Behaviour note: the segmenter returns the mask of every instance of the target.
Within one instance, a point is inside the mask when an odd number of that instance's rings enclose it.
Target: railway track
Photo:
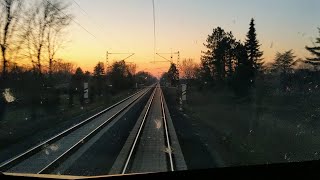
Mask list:
[[[72,154],[80,147],[82,146],[91,138],[107,125],[121,113],[138,100],[149,92],[153,87],[148,87],[128,97],[106,109],[69,128],[47,140],[28,150],[0,164],[0,172],[19,173],[42,174],[48,174],[54,170],[56,166],[67,158]]]
[[[165,99],[159,84],[146,88],[106,109],[60,133],[44,142],[9,160],[0,164],[0,171],[7,173],[40,174],[60,174],[86,176],[110,174],[124,174],[154,172],[163,172],[181,170],[187,169],[184,159],[170,115]]]
[[[158,172],[163,172],[179,170],[186,170],[186,167],[176,135],[169,114],[160,85],[157,85],[152,94],[145,108],[135,126],[125,145],[119,155],[114,165],[109,174],[126,174],[135,173]]]

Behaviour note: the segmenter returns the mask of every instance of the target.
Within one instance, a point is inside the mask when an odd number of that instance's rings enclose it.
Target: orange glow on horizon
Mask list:
[[[153,55],[147,52],[145,58],[142,54],[138,54],[126,60],[127,63],[134,63],[138,66],[136,72],[142,71],[146,71],[159,78],[163,72],[166,72],[170,66],[170,62],[158,62],[154,63]],[[100,57],[93,56],[90,52],[90,54],[82,53],[86,51],[79,50],[78,53],[69,53],[61,55],[62,59],[74,63],[77,67],[81,67],[85,71],[93,72],[94,66],[99,62],[106,63],[106,57],[102,52]],[[277,50],[269,48],[270,49],[262,49],[264,52],[264,59],[267,64],[273,61],[275,54]],[[199,49],[199,53],[189,54],[189,56],[184,55],[182,51],[180,61],[181,63],[183,59],[187,59],[189,58],[193,59],[196,63],[200,63],[201,49]],[[109,56],[109,66],[111,66],[113,62],[118,61],[122,58],[126,57],[126,55],[122,56]],[[297,57],[303,58],[308,56],[307,52],[299,51],[295,52]],[[156,57],[156,61],[166,61],[158,57]],[[177,62],[177,57],[173,57],[174,62]],[[284,48],[279,48],[280,53],[282,49],[287,50]],[[168,59],[171,57],[168,55]]]
[[[313,7],[317,7],[318,3],[305,3],[307,6],[301,6],[299,2],[291,2],[289,8],[287,2],[273,1],[273,3],[262,1],[253,3],[249,2],[200,1],[194,2],[189,1],[182,3],[178,1],[170,1],[170,5],[165,1],[158,1],[155,6],[156,20],[153,19],[153,11],[151,2],[145,1],[118,1],[84,0],[78,3],[86,10],[87,16],[75,5],[71,6],[71,13],[75,18],[88,32],[74,23],[68,29],[68,35],[64,38],[71,41],[59,53],[58,57],[74,63],[86,71],[92,72],[95,65],[99,62],[106,62],[106,52],[136,53],[126,61],[137,64],[137,72],[144,70],[158,77],[169,69],[170,63],[151,63],[154,59],[154,43],[157,52],[166,53],[180,51],[181,55],[180,62],[184,59],[194,59],[195,63],[200,63],[201,51],[205,50],[204,44],[208,35],[212,33],[212,29],[219,26],[227,32],[231,31],[236,39],[243,42],[249,29],[250,18],[254,17],[259,42],[264,55],[265,62],[272,62],[276,53],[292,49],[298,58],[308,57],[308,52],[303,48],[307,45],[311,45],[310,38],[315,38],[318,34],[317,27],[319,26],[316,21],[312,21],[313,17],[318,17],[319,12]],[[109,57],[109,65],[127,56],[113,55]],[[272,8],[274,13],[270,14],[266,7]],[[156,61],[164,61],[160,57],[156,56]],[[106,11],[105,7],[112,7]],[[295,6],[299,11],[293,10]],[[227,7],[230,12],[225,12]],[[154,29],[154,22],[157,28]],[[165,57],[169,59],[171,55]],[[257,11],[248,11],[254,9]]]

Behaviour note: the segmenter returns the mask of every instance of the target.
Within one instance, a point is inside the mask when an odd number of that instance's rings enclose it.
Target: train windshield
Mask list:
[[[0,0],[0,172],[10,175],[33,174],[70,176],[75,177],[177,171],[312,161],[320,159],[320,24],[315,17],[320,17],[320,1],[316,0],[252,0],[248,1],[192,0],[120,0]]]

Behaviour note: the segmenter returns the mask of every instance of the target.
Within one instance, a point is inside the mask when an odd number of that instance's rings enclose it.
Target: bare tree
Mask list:
[[[59,49],[65,41],[62,37],[65,28],[69,26],[72,17],[68,13],[69,4],[65,4],[62,0],[45,0],[40,2],[36,2],[33,8],[35,8],[29,16],[29,23],[28,30],[29,32],[27,40],[28,40],[28,53],[33,65],[35,71],[41,74],[43,67],[43,62],[47,53],[47,58],[49,66],[49,72],[51,75],[52,71],[53,62],[56,54]]]
[[[2,74],[2,78],[6,80],[6,76],[8,69],[8,63],[11,59],[14,54],[17,54],[18,49],[21,49],[21,45],[22,43],[18,41],[23,41],[23,38],[18,38],[20,37],[19,26],[23,23],[20,23],[22,19],[24,1],[20,0],[1,0],[0,3],[0,43],[2,59],[2,67],[3,65]]]
[[[194,61],[193,59],[185,59],[182,61],[181,68],[181,74],[182,72],[181,76],[186,79],[190,79],[195,78],[197,72],[196,71],[198,66]]]
[[[62,59],[59,59],[54,62],[53,61],[52,68],[52,72],[55,73],[63,73],[72,74],[75,68],[75,64],[74,64],[70,62],[63,61]]]
[[[133,63],[131,63],[127,65],[128,69],[128,72],[132,75],[134,76],[136,73],[137,65]]]
[[[49,26],[47,34],[47,49],[49,64],[49,73],[51,76],[52,72],[52,67],[55,56],[58,50],[62,47],[65,42],[65,39],[61,37],[64,35],[64,29],[70,25],[71,21],[71,15],[66,14],[64,11],[67,11],[68,7],[68,5],[64,5],[60,2],[61,3],[58,2],[55,6],[53,3],[53,7],[56,9],[55,13],[58,13],[58,11],[63,12],[61,17],[57,18],[53,17],[57,15],[58,14],[52,14],[52,19],[56,19],[55,22],[49,24]]]

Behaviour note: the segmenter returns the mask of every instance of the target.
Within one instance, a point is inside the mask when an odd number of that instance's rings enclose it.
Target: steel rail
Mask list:
[[[111,121],[116,118],[116,117],[130,106],[135,102],[141,97],[147,93],[149,91],[146,91],[146,92],[136,98],[131,102],[120,110],[118,111],[105,121],[97,127],[71,147],[58,157],[45,167],[40,170],[37,174],[42,174],[49,173],[52,169],[60,160],[73,152],[78,148],[84,145],[86,141],[96,134],[103,128]]]
[[[143,128],[145,124],[145,122],[150,110],[150,108],[154,99],[157,88],[157,86],[154,90],[152,95],[146,111],[140,126],[134,141],[131,147],[129,154],[122,170],[122,174],[125,174],[127,170],[128,166],[130,162],[134,151],[135,151],[137,143],[139,139]]]
[[[17,161],[22,161],[25,159],[42,150],[42,147],[48,144],[51,144],[56,141],[76,130],[91,121],[110,110],[126,101],[139,94],[139,93],[143,93],[133,101],[130,105],[137,100],[137,99],[146,94],[149,90],[144,89],[126,98],[107,108],[94,115],[75,125],[54,136],[51,138],[37,145],[18,155],[0,164],[0,169],[2,169],[2,172],[17,164],[19,162]]]
[[[163,94],[161,90],[160,101],[161,99],[161,106],[163,118],[164,126],[166,141],[167,150],[166,150],[169,157],[169,159],[170,171],[174,171],[174,165],[172,155],[172,151],[170,139],[167,123],[167,120],[165,112],[164,104],[163,99]]]

